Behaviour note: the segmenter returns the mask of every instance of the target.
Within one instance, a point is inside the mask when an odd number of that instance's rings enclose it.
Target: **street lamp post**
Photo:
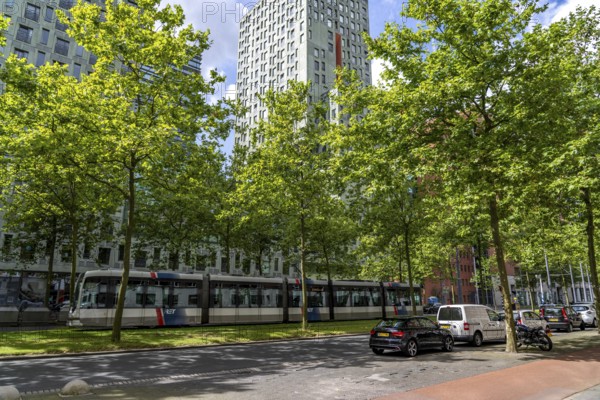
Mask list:
[[[549,292],[550,302],[552,302],[552,298],[551,283],[549,269],[547,254],[546,253],[544,249],[545,267],[546,265],[547,278],[548,288]]]
[[[473,274],[475,278],[475,296],[476,304],[480,304],[479,295],[479,289],[477,275],[477,266],[475,253],[475,249],[476,248],[472,247],[474,272]]]
[[[582,262],[580,260],[580,271],[582,284],[583,290],[583,294],[584,300],[585,302],[589,301],[587,299],[586,287],[585,276],[583,270]],[[581,293],[580,295],[580,300],[581,298]]]

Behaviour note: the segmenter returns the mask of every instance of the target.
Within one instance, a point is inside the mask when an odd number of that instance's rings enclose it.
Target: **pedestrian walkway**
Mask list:
[[[558,358],[540,360],[509,368],[405,392],[389,395],[377,400],[483,400],[561,400],[565,399],[574,400],[600,400],[600,346],[576,351]]]

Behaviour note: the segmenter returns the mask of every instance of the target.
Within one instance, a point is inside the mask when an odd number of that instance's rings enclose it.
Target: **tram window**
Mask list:
[[[147,306],[154,306],[156,302],[156,296],[157,295],[148,293],[149,294],[137,293],[136,296],[136,304],[141,304]]]
[[[113,301],[109,302],[109,298],[114,300],[114,296],[108,296],[108,285],[96,278],[97,279],[89,279],[84,282],[82,290],[81,303],[80,308],[104,308],[114,306]]]
[[[236,306],[236,289],[235,285],[227,283],[217,283],[211,284],[210,295],[210,307],[215,308],[232,308]]]
[[[276,308],[282,306],[282,296],[280,287],[272,287],[274,288],[267,287],[262,288],[262,294],[261,307],[266,308]]]
[[[381,292],[377,289],[370,289],[369,292],[371,303],[374,306],[380,306],[382,305],[382,301]]]
[[[349,290],[341,288],[338,288],[334,293],[334,306],[337,307],[344,307],[349,306],[348,302],[351,294]]]
[[[370,291],[367,287],[366,289],[357,289],[353,290],[352,297],[352,305],[355,306],[363,306],[361,307],[369,306],[373,305],[371,301]]]
[[[321,307],[325,306],[325,299],[322,292],[309,292],[308,295],[308,307]]]
[[[239,285],[239,294],[237,299],[238,301],[237,306],[243,308],[258,307],[258,287],[255,285]]]
[[[289,294],[289,303],[291,307],[300,307],[301,305],[302,294],[302,290],[300,286],[294,285],[290,285],[288,292]]]
[[[392,289],[385,291],[386,297],[386,304],[389,305],[399,305],[398,297],[397,294],[396,290]]]
[[[197,307],[197,288],[193,287],[180,287],[174,287],[174,298],[172,306],[180,308],[193,307]],[[194,296],[194,304],[189,300]]]
[[[125,307],[132,308],[141,308],[143,305],[143,296],[144,288],[141,283],[142,282],[136,281],[129,281],[127,285],[125,300]],[[138,299],[138,294],[139,295],[139,302]]]
[[[168,290],[168,287],[162,286],[146,286],[147,295],[146,293],[147,298],[143,305],[149,306],[162,307],[164,303],[164,298]]]

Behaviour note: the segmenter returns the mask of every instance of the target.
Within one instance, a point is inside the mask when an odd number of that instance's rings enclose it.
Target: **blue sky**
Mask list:
[[[214,69],[226,76],[226,83],[217,88],[216,97],[235,97],[236,68],[237,64],[237,42],[240,18],[260,0],[165,0],[165,1],[182,5],[188,22],[200,30],[210,30],[212,42],[212,46],[203,56],[203,68],[205,72]],[[404,1],[392,0],[369,0],[370,26],[370,36],[376,36],[381,33],[386,22],[392,21],[401,22],[400,13]],[[598,0],[558,0],[542,2],[549,5],[547,12],[543,15],[539,16],[538,21],[546,25],[567,15],[578,6],[587,7],[597,4]],[[381,69],[376,59],[373,63],[373,80],[375,83],[377,74]],[[230,154],[233,143],[233,136],[225,142],[224,150]],[[262,0],[266,1],[283,1],[281,0]]]

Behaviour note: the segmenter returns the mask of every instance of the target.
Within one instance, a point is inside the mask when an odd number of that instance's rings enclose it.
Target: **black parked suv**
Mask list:
[[[552,305],[546,305],[541,307],[540,308],[540,314],[547,322],[547,324],[550,329],[563,330],[571,332],[575,326],[582,330],[585,330],[585,324],[580,314],[571,307],[570,306]]]

